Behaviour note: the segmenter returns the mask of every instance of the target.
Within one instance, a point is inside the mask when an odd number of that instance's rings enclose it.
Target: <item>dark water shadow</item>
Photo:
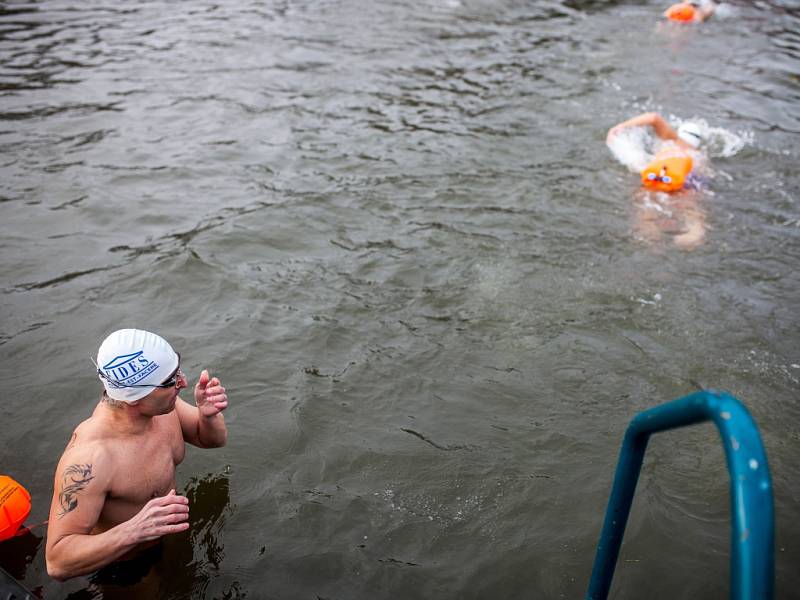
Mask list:
[[[25,579],[27,569],[37,554],[44,538],[39,536],[28,530],[23,533],[4,541],[0,543],[0,567],[20,583]],[[41,588],[28,590],[37,595],[41,595]],[[1,596],[5,600],[5,596]]]
[[[229,478],[225,475],[209,474],[203,477],[190,479],[182,493],[189,499],[190,513],[190,527],[186,532],[164,538],[161,545],[152,552],[146,552],[142,560],[115,566],[113,578],[93,575],[86,587],[69,595],[68,600],[77,600],[101,598],[114,600],[152,598],[205,598],[210,583],[216,576],[225,556],[224,546],[220,540],[220,535],[231,512],[229,488]],[[244,596],[240,583],[235,583],[230,590],[222,593],[221,598],[235,598]]]

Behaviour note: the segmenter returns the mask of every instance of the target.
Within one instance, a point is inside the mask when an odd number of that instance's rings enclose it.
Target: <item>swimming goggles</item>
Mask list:
[[[175,371],[171,374],[169,378],[159,384],[127,384],[111,378],[101,371],[95,362],[95,364],[99,376],[110,383],[119,388],[169,388],[176,387],[181,377],[185,377],[185,376],[180,367],[180,353],[176,353],[178,357],[179,364]],[[94,359],[91,360],[94,364]]]

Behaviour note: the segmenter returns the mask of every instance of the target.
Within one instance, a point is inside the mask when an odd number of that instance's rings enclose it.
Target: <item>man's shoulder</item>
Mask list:
[[[113,454],[112,449],[102,442],[102,440],[93,438],[78,429],[76,429],[72,436],[63,453],[60,462],[63,465],[68,464],[87,463],[105,463],[113,460]]]
[[[97,440],[88,440],[76,429],[72,436],[59,461],[55,471],[56,483],[55,491],[72,488],[77,484],[82,490],[86,487],[87,493],[101,493],[109,487],[112,480],[114,459],[112,453],[108,447]]]
[[[96,415],[92,415],[76,426],[72,433],[69,441],[64,452],[74,449],[95,451],[103,448],[103,440],[108,438],[110,432],[104,427]]]
[[[62,463],[66,460],[90,460],[96,462],[106,462],[113,461],[115,450],[114,438],[118,435],[113,430],[108,428],[97,415],[93,415],[83,421],[74,429],[62,455]]]

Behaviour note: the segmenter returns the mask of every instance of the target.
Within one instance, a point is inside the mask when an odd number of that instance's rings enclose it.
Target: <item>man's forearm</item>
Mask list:
[[[226,444],[227,436],[227,430],[222,413],[218,413],[211,417],[205,417],[199,413],[198,422],[198,439],[203,448],[208,448],[222,447]]]
[[[136,547],[137,543],[126,527],[122,524],[100,534],[73,534],[64,536],[49,548],[46,554],[47,573],[54,579],[61,581],[94,572],[98,569],[111,563]]]

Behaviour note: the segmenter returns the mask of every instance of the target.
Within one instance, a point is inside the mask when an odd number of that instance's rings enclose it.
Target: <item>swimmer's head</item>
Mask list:
[[[161,337],[151,332],[135,329],[122,329],[113,333],[106,338],[99,348],[96,361],[97,373],[105,388],[107,395],[114,400],[130,403],[134,403],[159,387],[165,387],[163,382],[179,369],[180,358],[169,343]]]
[[[692,2],[682,2],[681,3],[675,4],[671,6],[664,12],[664,16],[673,21],[686,22],[692,22],[696,16],[696,9]]]
[[[685,122],[680,125],[677,131],[677,134],[680,139],[694,148],[698,148],[701,144],[703,140],[702,132],[700,128],[696,123],[690,122]]]

